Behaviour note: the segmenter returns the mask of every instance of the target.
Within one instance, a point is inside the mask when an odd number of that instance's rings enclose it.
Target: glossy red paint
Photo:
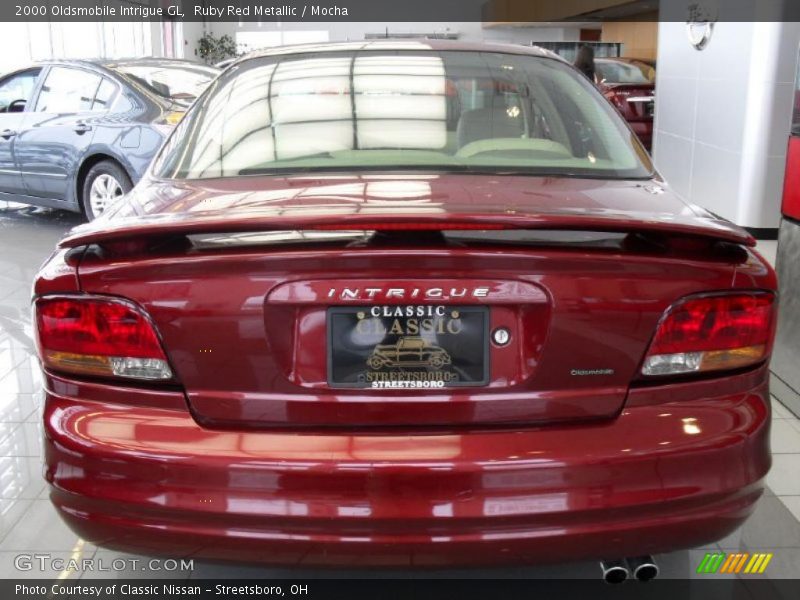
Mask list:
[[[751,514],[770,464],[768,369],[765,362],[737,371],[676,378],[642,376],[642,362],[664,311],[686,296],[740,290],[776,290],[775,276],[746,232],[678,198],[661,180],[622,181],[510,175],[461,175],[406,171],[270,177],[252,176],[194,182],[145,179],[110,218],[78,228],[67,237],[35,283],[35,295],[108,296],[126,299],[151,318],[175,378],[167,382],[132,382],[46,372],[45,453],[52,500],[68,524],[88,542],[131,551],[286,564],[421,566],[524,563],[634,556],[710,543],[730,533]],[[509,342],[488,344],[488,384],[427,390],[335,388],[328,383],[327,307],[396,306],[487,305],[489,329],[506,327]],[[385,227],[384,234],[351,242],[268,244],[276,231],[328,231],[334,224],[346,231]],[[474,231],[483,225],[496,234],[548,231],[556,236],[530,243],[516,239],[459,241],[438,234],[437,229]],[[244,232],[270,232],[259,242],[205,248],[188,236],[227,238]],[[575,230],[595,236],[575,243]]]
[[[123,550],[288,564],[439,566],[485,563],[528,563],[653,553],[712,542],[737,528],[750,513],[761,492],[760,481],[769,468],[767,369],[726,378],[723,387],[707,385],[699,399],[696,386],[685,399],[683,385],[659,387],[667,397],[676,386],[676,401],[647,405],[648,389],[632,390],[630,405],[616,418],[595,423],[496,430],[443,430],[435,433],[255,432],[200,427],[187,410],[86,400],[82,383],[48,394],[45,417],[47,477],[53,486],[52,499],[69,525],[87,541]],[[108,386],[108,398],[115,398],[116,386]]]
[[[767,368],[679,383],[643,381],[637,371],[661,315],[676,299],[705,290],[775,289],[774,273],[753,250],[716,253],[710,238],[750,243],[747,234],[683,204],[660,184],[445,176],[428,179],[431,199],[466,219],[471,205],[519,206],[543,221],[568,213],[591,224],[629,214],[634,230],[703,234],[658,251],[638,248],[512,247],[240,248],[209,252],[176,249],[150,257],[133,242],[120,256],[85,255],[77,268],[81,292],[129,298],[153,317],[179,384],[130,386],[47,373],[47,474],[54,502],[70,526],[91,542],[131,550],[282,563],[426,565],[535,562],[659,552],[714,541],[737,527],[751,511],[769,465]],[[405,303],[415,289],[424,296],[413,303],[486,302],[491,308],[492,327],[503,325],[514,331],[512,344],[491,348],[491,377],[487,387],[429,391],[330,389],[326,382],[325,308],[329,305]],[[278,190],[286,196],[277,215],[257,217],[262,227],[287,226],[284,215],[300,192],[310,213],[350,206],[359,214],[370,195],[366,178],[350,176],[332,181],[258,178],[180,187],[166,196],[166,183],[152,182],[135,195],[153,194],[154,219],[195,230],[221,222],[222,208],[187,217],[194,201],[213,206],[244,185],[272,188],[270,203],[251,194],[249,211],[266,211]],[[43,271],[36,293],[77,292],[62,250]],[[139,239],[169,228],[123,221],[119,228]],[[573,368],[610,368],[614,373],[601,377],[571,377]],[[91,226],[64,242],[73,245],[108,233]],[[251,224],[232,219],[229,230]]]
[[[422,222],[447,224],[450,229],[453,223],[503,225],[511,228],[598,231],[643,231],[705,237],[754,246],[756,241],[745,231],[695,205],[688,205],[659,180],[635,181],[499,175],[456,175],[399,173],[346,174],[279,177],[250,176],[196,181],[171,181],[149,180],[133,189],[127,202],[119,206],[111,220],[78,226],[59,243],[64,248],[90,243],[121,241],[134,245],[137,238],[196,233],[237,232],[312,228],[336,223],[344,227],[374,224],[378,219],[384,223]]]
[[[619,255],[560,252],[416,250],[372,250],[367,263],[363,252],[310,250],[264,254],[263,250],[187,257],[179,261],[119,261],[81,266],[81,278],[85,291],[131,298],[146,309],[158,325],[168,353],[198,419],[208,424],[311,426],[316,425],[430,425],[519,422],[611,416],[619,411],[657,322],[673,298],[729,284],[733,272],[729,264],[633,257],[622,264]],[[504,270],[515,273],[518,283],[539,290],[532,298],[512,303],[501,285],[485,301],[493,307],[491,328],[509,324],[516,333],[510,345],[492,349],[490,385],[425,395],[395,390],[338,390],[332,395],[326,381],[325,306],[302,298],[273,304],[271,289],[281,295],[287,272],[292,274],[293,286],[312,291],[318,277],[331,277],[325,267],[336,263],[343,274],[359,270],[362,288],[384,280],[388,272],[402,274],[404,279],[390,280],[392,287],[408,287],[409,265],[426,264],[415,285],[431,287],[458,277],[462,285],[472,285],[474,278]],[[610,368],[614,375],[582,378],[569,375],[572,368]],[[231,359],[229,348],[236,348],[248,361]],[[419,304],[440,304],[438,299],[422,299]],[[339,279],[328,279],[330,289],[339,287]],[[559,302],[544,303],[545,291]],[[248,298],[264,298],[263,303],[248,302]],[[174,284],[178,281],[192,282],[190,286]],[[330,305],[353,304],[338,300]]]
[[[84,291],[130,298],[145,309],[155,321],[196,418],[205,425],[237,427],[381,426],[428,426],[523,423],[611,417],[620,411],[662,312],[680,296],[728,287],[735,269],[728,259],[712,259],[702,243],[698,252],[658,255],[650,253],[508,248],[444,248],[290,249],[274,252],[251,248],[150,259],[136,255],[108,260],[85,259],[79,269]],[[355,304],[348,300],[328,301],[328,291],[343,288],[488,288],[485,303],[492,306],[490,328],[505,326],[516,332],[508,346],[491,348],[488,386],[419,394],[414,391],[330,389],[327,383],[326,306]],[[640,184],[553,179],[446,176],[421,179],[377,179],[383,187],[392,182],[416,190],[425,182],[431,202],[449,209],[435,216],[467,218],[470,205],[505,216],[505,203],[520,206],[546,224],[566,213],[589,228],[610,218],[645,230],[690,232],[748,243],[751,238],[739,229],[696,212],[654,182],[655,194]],[[207,224],[236,230],[241,223],[227,217],[231,196],[245,183],[264,191],[248,194],[247,216],[267,227],[287,227],[287,211],[302,221],[304,211],[318,216],[333,211],[345,228],[356,215],[375,219],[365,207],[373,201],[369,177],[340,177],[330,182],[306,178],[279,181],[291,187],[274,189],[278,182],[267,178],[213,182],[185,197],[171,193],[171,203],[150,202],[156,220],[181,226],[198,204],[205,209],[190,221],[193,232]],[[112,231],[91,226],[63,243],[70,244]],[[576,377],[572,369],[611,369],[613,374],[600,377]],[[150,233],[138,220],[119,227],[130,235]],[[435,305],[443,300],[434,296],[408,302]],[[231,359],[229,348],[236,348],[247,361]],[[365,303],[396,302],[381,295]],[[444,298],[451,303],[478,299]],[[156,195],[165,184],[155,183]]]

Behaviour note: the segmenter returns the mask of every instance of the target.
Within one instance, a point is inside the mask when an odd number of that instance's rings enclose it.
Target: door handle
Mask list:
[[[93,127],[83,122],[79,122],[75,125],[74,130],[75,132],[81,135],[89,131],[91,131],[92,128]]]
[[[0,137],[1,137],[7,140],[17,135],[17,132],[9,129],[5,129],[0,133]]]

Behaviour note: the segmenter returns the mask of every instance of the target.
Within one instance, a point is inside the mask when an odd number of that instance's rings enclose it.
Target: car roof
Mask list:
[[[118,67],[145,66],[163,67],[170,66],[182,66],[206,69],[213,71],[220,71],[216,67],[199,62],[181,59],[163,58],[125,58],[123,59],[104,59],[96,61],[95,63],[111,69]]]
[[[45,64],[57,63],[62,64],[88,64],[104,66],[123,65],[155,65],[167,63],[176,65],[183,64],[201,66],[208,66],[201,63],[182,59],[168,58],[142,57],[106,58],[91,58],[69,59],[46,59],[39,62]]]
[[[563,58],[551,51],[537,46],[526,46],[518,44],[484,43],[434,39],[401,40],[388,38],[384,39],[344,42],[315,43],[267,48],[253,51],[241,57],[237,62],[263,57],[313,53],[332,53],[350,51],[376,51],[381,50],[404,51],[435,51],[492,52],[506,54],[524,55],[554,59],[565,62]]]
[[[180,59],[162,58],[120,58],[116,59],[100,58],[83,58],[79,59],[49,59],[39,61],[25,68],[51,66],[71,66],[114,71],[118,68],[141,66],[163,67],[170,66],[181,66],[206,69],[215,72],[221,72],[217,68],[198,62]]]
[[[657,61],[654,59],[643,58],[633,57],[599,57],[595,58],[595,62],[622,62],[624,63],[639,62],[647,64],[653,64]]]

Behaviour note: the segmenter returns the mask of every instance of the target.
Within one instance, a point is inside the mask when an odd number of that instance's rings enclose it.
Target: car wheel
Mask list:
[[[119,165],[111,161],[106,160],[98,163],[90,169],[84,181],[81,200],[83,211],[90,222],[99,216],[112,205],[132,189],[133,185],[129,177]]]
[[[368,359],[368,366],[374,370],[380,369],[383,365],[383,362],[380,358],[373,356]]]

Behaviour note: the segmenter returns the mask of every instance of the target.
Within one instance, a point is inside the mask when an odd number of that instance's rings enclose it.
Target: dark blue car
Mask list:
[[[168,133],[194,98],[215,78],[220,70],[191,62],[165,59],[132,59],[115,61],[89,60],[50,61],[16,71],[0,78],[0,199],[81,212],[91,221],[133,187],[143,174]]]

